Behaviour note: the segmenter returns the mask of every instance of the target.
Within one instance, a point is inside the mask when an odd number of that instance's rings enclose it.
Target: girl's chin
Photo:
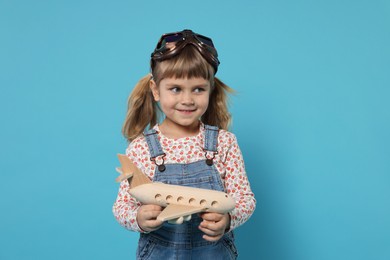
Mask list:
[[[198,118],[194,120],[193,119],[189,119],[173,120],[169,120],[165,119],[163,122],[163,125],[165,122],[166,126],[168,126],[175,127],[173,126],[182,127],[198,127],[199,125],[200,120]]]

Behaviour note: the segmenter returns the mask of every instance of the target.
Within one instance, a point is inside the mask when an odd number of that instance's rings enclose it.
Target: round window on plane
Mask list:
[[[206,206],[207,205],[207,201],[203,199],[200,201],[200,205],[202,206]]]
[[[195,198],[191,198],[190,200],[189,198],[189,203],[190,205],[194,205],[196,202]]]
[[[161,201],[162,197],[161,194],[156,194],[155,197],[156,201],[159,201],[157,202]]]
[[[169,196],[166,196],[166,200],[168,203],[172,202],[173,198],[171,195],[167,195]]]
[[[211,204],[212,207],[218,207],[218,202],[217,201],[213,201]]]
[[[183,203],[184,202],[184,198],[180,196],[180,197],[177,198],[177,202],[179,203]]]

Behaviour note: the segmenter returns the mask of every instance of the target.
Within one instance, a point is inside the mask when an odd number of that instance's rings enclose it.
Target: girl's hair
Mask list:
[[[231,116],[228,110],[228,94],[235,91],[214,76],[214,69],[202,56],[194,46],[188,45],[177,55],[169,59],[159,62],[152,68],[152,76],[149,74],[145,76],[137,83],[129,97],[128,102],[128,109],[125,121],[122,130],[123,134],[130,142],[142,133],[146,127],[153,127],[160,119],[161,111],[154,99],[150,87],[150,80],[153,79],[158,87],[162,79],[167,78],[189,78],[200,77],[210,81],[211,91],[208,108],[200,120],[205,124],[217,126],[222,129],[227,130],[230,124]]]

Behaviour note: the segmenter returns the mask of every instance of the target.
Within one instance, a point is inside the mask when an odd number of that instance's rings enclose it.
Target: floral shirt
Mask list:
[[[249,219],[255,208],[256,201],[250,187],[247,177],[241,151],[238,145],[235,135],[225,130],[220,130],[218,137],[218,153],[213,160],[224,184],[226,192],[236,200],[236,207],[230,214],[231,218],[230,231],[239,226]],[[190,163],[205,159],[205,154],[203,150],[204,144],[204,125],[201,124],[199,133],[195,136],[176,139],[171,139],[163,135],[159,129],[158,124],[153,128],[158,131],[158,137],[161,144],[162,148],[166,154],[165,160],[165,164],[184,163]],[[119,223],[127,229],[134,231],[142,232],[136,221],[136,215],[141,203],[134,198],[128,193],[129,185],[127,180],[121,182],[117,198],[113,208],[114,215]],[[144,136],[140,136],[129,144],[126,153],[136,166],[151,179],[153,179],[156,165],[150,161],[150,153]]]

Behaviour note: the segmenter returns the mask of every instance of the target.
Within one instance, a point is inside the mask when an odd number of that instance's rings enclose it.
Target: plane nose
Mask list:
[[[235,204],[236,204],[234,199],[230,196],[226,194],[225,197],[226,198],[227,206],[229,209],[229,211],[234,209],[235,208]]]

